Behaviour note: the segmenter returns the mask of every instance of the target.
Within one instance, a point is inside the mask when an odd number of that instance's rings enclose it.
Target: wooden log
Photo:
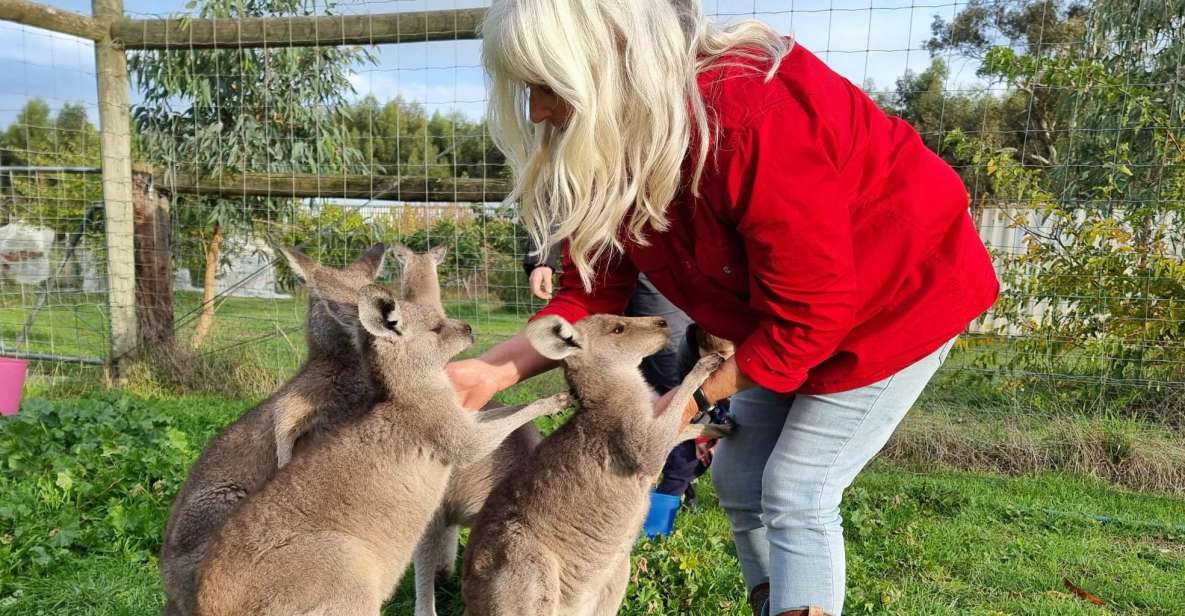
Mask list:
[[[111,24],[111,35],[127,49],[190,49],[354,45],[473,39],[479,38],[479,27],[486,8],[356,15],[197,19],[174,19],[122,20]]]
[[[129,77],[125,53],[108,39],[95,44],[100,128],[101,162],[109,279],[108,293],[111,333],[111,354],[109,360],[118,375],[118,361],[135,346],[137,324],[135,308],[134,219],[132,192],[131,125],[129,106]],[[116,19],[122,16],[123,9],[122,0],[93,0],[93,12],[98,19]]]
[[[9,21],[96,41],[101,40],[106,36],[107,30],[101,22],[89,16],[24,0],[0,0],[0,20]]]
[[[411,176],[355,176],[273,173],[223,174],[219,176],[199,176],[183,173],[164,173],[156,188],[176,194],[200,195],[215,197],[311,197],[377,199],[414,202],[496,202],[504,200],[511,189],[511,180],[502,178],[430,178]]]
[[[140,348],[155,354],[171,355],[174,343],[174,321],[170,235],[169,199],[155,190],[151,174],[133,173],[135,219],[136,312]]]

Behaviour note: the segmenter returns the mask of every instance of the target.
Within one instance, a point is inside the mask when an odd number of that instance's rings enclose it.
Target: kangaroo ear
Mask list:
[[[533,348],[546,358],[559,361],[584,347],[584,337],[574,326],[561,317],[554,315],[549,315],[528,324],[525,330],[526,336]]]
[[[427,254],[431,257],[435,264],[439,265],[444,262],[448,252],[447,246],[443,245],[439,245],[430,249]]]
[[[350,264],[349,268],[362,273],[372,279],[377,278],[382,270],[385,259],[386,251],[386,246],[382,243],[378,243],[373,245],[361,254],[357,260]]]
[[[294,273],[304,281],[308,283],[315,274],[316,270],[320,267],[317,262],[296,248],[284,245],[269,239],[268,243],[272,248],[283,256]]]
[[[394,242],[388,251],[403,264],[406,265],[414,255],[414,251],[409,248],[405,245],[399,242]]]
[[[375,284],[365,286],[360,292],[360,297],[358,306],[360,323],[371,334],[378,337],[400,338],[403,334],[403,325],[401,311],[395,296],[383,286]]]

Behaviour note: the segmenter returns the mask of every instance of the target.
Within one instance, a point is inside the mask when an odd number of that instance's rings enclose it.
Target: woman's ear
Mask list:
[[[526,326],[525,333],[528,341],[536,351],[548,359],[561,360],[584,347],[584,338],[574,326],[561,317],[554,315],[549,315],[531,322]]]

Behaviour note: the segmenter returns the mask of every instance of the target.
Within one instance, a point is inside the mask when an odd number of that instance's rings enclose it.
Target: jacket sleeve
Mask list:
[[[638,271],[625,255],[616,255],[602,260],[594,266],[595,274],[591,291],[585,291],[576,268],[572,265],[567,242],[563,242],[562,250],[562,262],[558,288],[552,300],[534,315],[531,320],[552,314],[560,316],[573,323],[593,314],[622,314],[625,310],[637,284]]]
[[[793,392],[805,382],[809,370],[830,358],[854,325],[857,293],[850,214],[852,197],[829,153],[827,129],[801,107],[791,105],[768,113],[757,125],[732,133],[721,157],[720,197],[728,200],[745,247],[750,275],[750,304],[761,317],[756,329],[737,349],[738,368],[752,381],[775,392]]]
[[[522,261],[522,266],[524,271],[528,276],[535,269],[541,266],[545,266],[550,268],[554,271],[558,271],[560,268],[562,250],[559,245],[552,246],[548,252],[546,259],[540,259],[540,255],[536,254],[537,247],[528,235]]]

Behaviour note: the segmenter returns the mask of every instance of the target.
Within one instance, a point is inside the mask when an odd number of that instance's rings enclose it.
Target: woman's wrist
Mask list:
[[[520,332],[510,339],[493,347],[477,358],[489,367],[488,377],[497,387],[501,391],[526,379],[546,371],[556,366],[556,362],[544,358],[530,345],[524,334]]]
[[[506,361],[499,363],[492,363],[486,361],[489,370],[488,375],[491,382],[494,383],[499,391],[504,390],[516,384],[523,379],[518,373],[514,363],[510,361]]]
[[[755,385],[740,371],[734,356],[731,357],[706,379],[701,386],[702,391],[709,403],[714,404],[729,398],[738,392],[752,387]]]

